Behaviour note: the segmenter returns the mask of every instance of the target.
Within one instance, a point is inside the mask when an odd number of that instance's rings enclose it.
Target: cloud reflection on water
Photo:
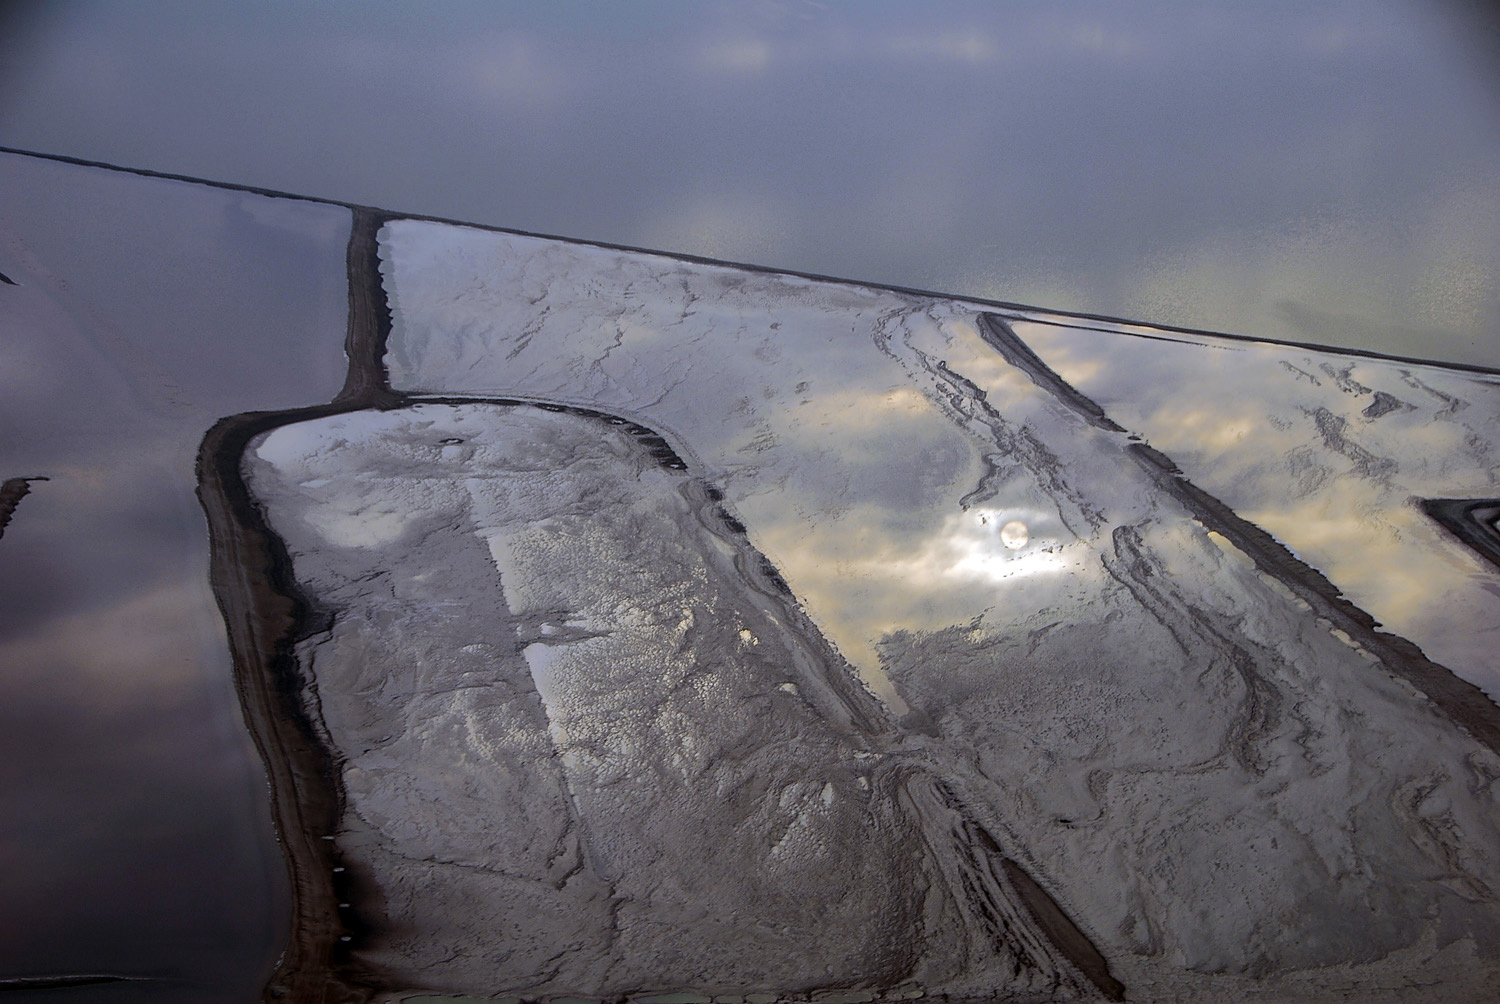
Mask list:
[[[264,775],[242,725],[218,606],[207,582],[207,531],[194,493],[197,444],[225,412],[327,401],[342,383],[347,211],[0,155],[0,181],[10,196],[0,209],[0,269],[20,284],[0,286],[0,460],[5,476],[45,475],[19,507],[0,544],[0,729],[7,739],[0,800],[13,810],[0,840],[0,977],[97,972],[181,977],[176,983],[121,986],[120,1000],[208,1001],[252,996],[281,946],[283,873],[269,825]]]
[[[1102,521],[1094,502],[1075,499],[1058,485],[1058,461],[1032,430],[1058,421],[1059,406],[979,340],[972,313],[956,306],[855,287],[829,287],[777,275],[751,282],[729,270],[404,220],[385,227],[382,257],[396,313],[390,359],[395,386],[418,391],[538,395],[636,413],[698,459],[827,635],[899,714],[905,705],[885,681],[878,649],[882,638],[897,631],[932,631],[983,620],[989,631],[1016,624],[1079,584],[1097,581],[1101,570],[1089,549]],[[1128,463],[1107,450],[1073,456],[1074,477],[1102,477]],[[957,401],[953,372],[982,385],[993,418],[972,412],[980,400]],[[1138,485],[1108,500],[1119,514],[1151,507]],[[1006,548],[998,533],[1012,519],[1025,523],[1030,541],[1022,549]]]
[[[1430,657],[1500,698],[1500,678],[1492,657],[1500,638],[1500,600],[1491,568],[1418,508],[1420,498],[1500,495],[1500,459],[1492,436],[1500,421],[1500,378],[1391,361],[1345,357],[1305,349],[1181,336],[1141,338],[1022,321],[1016,331],[1064,378],[1176,461],[1190,477],[1324,572],[1345,594],[1392,630],[1416,642]]]
[[[1286,971],[1353,980],[1347,965],[1402,968],[1397,946],[1448,966],[1415,940],[1428,906],[1396,904],[1422,884],[1387,880],[1429,868],[1394,863],[1434,844],[1407,792],[1453,784],[1442,810],[1465,811],[1463,851],[1478,847],[1492,814],[1457,764],[1485,772],[1493,754],[1400,676],[1408,656],[1383,644],[1276,545],[1237,517],[1142,461],[1139,437],[1099,418],[1001,339],[982,305],[400,219],[380,231],[382,270],[395,315],[388,357],[394,386],[416,394],[522,396],[617,411],[662,432],[692,472],[722,491],[736,521],[787,582],[808,616],[900,718],[891,734],[923,753],[950,750],[965,798],[977,793],[1118,951],[1154,990],[1182,973],[1240,978],[1247,991]],[[1243,343],[1177,345],[1171,332],[1140,328],[1158,341],[1060,329],[1107,390],[1106,411],[1132,430],[1141,410],[1166,412],[1182,440],[1156,446],[1240,457],[1249,482],[1296,483],[1288,464],[1308,469],[1315,484],[1354,484],[1345,467],[1381,469],[1384,455],[1361,443],[1367,407],[1393,430],[1430,426],[1434,410],[1489,415],[1444,399],[1449,381],[1397,388],[1426,411],[1389,409],[1364,361],[1328,354],[1309,385],[1271,360],[1283,414],[1234,413],[1227,428],[1214,421],[1216,399],[1265,401],[1260,394],[1228,391],[1253,354]],[[1429,457],[1392,432],[1410,487],[1444,484],[1472,459],[1458,440]],[[1402,519],[1402,497],[1383,488],[1361,500],[1354,523],[1380,551],[1380,522]],[[1177,352],[1170,364],[1123,366],[1136,343]],[[1437,979],[1459,985],[1471,970],[1462,964]],[[1205,984],[1182,999],[1222,998]]]
[[[43,9],[0,41],[0,126],[13,144],[499,225],[1122,316],[1492,363],[1500,303],[1496,279],[1500,82],[1482,10],[1414,1],[1385,3],[1103,6],[1096,4],[623,5],[572,4],[333,7],[80,4]]]

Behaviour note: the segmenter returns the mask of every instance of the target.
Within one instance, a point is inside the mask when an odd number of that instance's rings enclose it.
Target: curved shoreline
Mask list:
[[[356,901],[357,877],[340,865],[334,840],[345,799],[336,757],[303,703],[303,681],[294,651],[297,644],[317,630],[320,616],[296,585],[286,550],[248,494],[240,464],[253,437],[287,424],[345,412],[400,405],[401,397],[390,392],[380,361],[389,327],[375,254],[382,214],[355,208],[347,253],[350,306],[345,346],[349,367],[344,389],[328,404],[277,412],[252,412],[223,418],[204,435],[197,459],[198,496],[209,525],[210,582],[227,629],[236,687],[247,726],[267,772],[273,818],[288,874],[292,910],[288,944],[265,990],[265,999],[353,1004],[370,1000],[374,982],[353,973],[347,950],[360,927],[357,915],[339,907]]]
[[[315,611],[295,586],[285,548],[267,526],[247,493],[238,463],[252,437],[284,424],[354,409],[326,405],[288,413],[252,413],[220,420],[204,438],[198,459],[198,495],[209,523],[210,581],[228,633],[236,687],[247,726],[267,772],[273,818],[289,878],[292,910],[289,942],[265,991],[266,1000],[313,1000],[343,1003],[368,1001],[371,988],[346,985],[337,975],[348,967],[338,948],[350,936],[338,913],[350,890],[334,876],[349,876],[338,863],[333,843],[314,837],[335,833],[344,799],[337,763],[301,702],[302,682],[293,647],[314,629]]]

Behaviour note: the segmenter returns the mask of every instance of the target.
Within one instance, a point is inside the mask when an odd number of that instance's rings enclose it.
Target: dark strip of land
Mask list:
[[[326,625],[326,619],[297,588],[288,553],[249,495],[240,463],[254,437],[284,425],[352,411],[400,406],[405,398],[390,391],[381,360],[390,326],[378,269],[377,235],[384,218],[373,211],[355,210],[348,251],[350,313],[345,341],[350,370],[343,391],[328,405],[275,412],[251,412],[220,419],[202,440],[197,461],[198,495],[209,525],[211,584],[226,625],[237,690],[250,732],[267,770],[275,819],[290,880],[293,916],[290,941],[266,990],[267,1001],[362,1004],[375,993],[373,974],[366,973],[349,955],[363,930],[357,910],[341,910],[338,904],[360,902],[358,878],[340,863],[334,839],[345,806],[342,776],[331,744],[303,702],[304,680],[295,655],[295,644]]]
[[[334,404],[353,404],[365,407],[395,407],[403,403],[403,397],[391,390],[383,359],[391,328],[391,316],[384,292],[378,257],[378,236],[380,228],[392,217],[385,213],[361,208],[354,211],[347,254],[349,316],[345,345],[348,369],[345,385],[334,399]]]
[[[339,864],[333,841],[319,838],[336,834],[344,803],[341,773],[317,722],[309,715],[302,698],[304,683],[293,648],[317,628],[318,613],[296,587],[288,554],[250,498],[241,470],[241,458],[253,437],[283,425],[361,408],[347,405],[328,405],[285,412],[245,414],[222,419],[205,435],[198,457],[198,495],[209,525],[211,584],[226,626],[238,695],[252,736],[267,770],[274,818],[289,875],[293,914],[290,941],[267,991],[267,1000],[359,1004],[370,999],[372,990],[344,980],[351,969],[345,937],[353,937],[358,918],[341,918],[338,903],[353,901],[353,877]]]
[[[9,479],[0,484],[0,537],[2,537],[5,529],[11,521],[18,504],[30,491],[30,482],[50,480],[46,477],[36,476]]]
[[[1056,901],[1030,874],[1011,858],[1001,858],[1004,873],[1029,913],[1053,944],[1112,1002],[1124,1000],[1125,988],[1110,972],[1107,961],[1088,937],[1068,916]]]
[[[61,989],[122,983],[157,982],[154,978],[105,974],[74,974],[68,975],[4,978],[0,980],[0,993]]]

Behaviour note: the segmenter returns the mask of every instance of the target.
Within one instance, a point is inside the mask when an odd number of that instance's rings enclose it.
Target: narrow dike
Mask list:
[[[317,629],[321,618],[295,584],[287,551],[248,495],[240,460],[253,437],[284,425],[344,412],[400,406],[404,399],[390,391],[381,363],[390,325],[381,289],[376,235],[387,214],[355,207],[347,253],[350,305],[345,349],[350,364],[345,386],[330,404],[276,412],[252,412],[223,418],[206,433],[197,458],[198,495],[209,525],[211,585],[226,625],[236,686],[247,725],[267,771],[273,815],[290,879],[292,915],[288,945],[265,991],[265,1000],[353,1004],[370,1000],[378,982],[373,973],[361,973],[348,954],[360,932],[357,909],[341,911],[339,903],[358,904],[358,879],[340,864],[334,839],[345,801],[338,761],[303,701],[304,680],[293,651],[296,644]]]
[[[354,935],[340,918],[339,902],[354,902],[332,839],[342,813],[343,793],[338,764],[302,702],[303,680],[293,650],[315,627],[314,611],[295,586],[286,549],[249,498],[239,462],[251,438],[275,427],[357,408],[331,405],[286,412],[248,414],[221,419],[203,439],[198,458],[198,497],[208,519],[210,551],[210,581],[227,629],[235,682],[246,724],[267,771],[274,820],[288,871],[292,904],[291,934],[277,971],[266,989],[266,1000],[361,1002],[369,999],[372,988],[344,983],[350,960],[342,949]]]

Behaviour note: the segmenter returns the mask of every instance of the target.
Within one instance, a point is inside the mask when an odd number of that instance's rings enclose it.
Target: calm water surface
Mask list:
[[[1494,5],[1466,0],[1252,0],[1240,3],[1051,1],[1043,3],[768,0],[612,4],[572,0],[495,3],[224,4],[80,2],[13,6],[25,14],[0,27],[0,144],[500,226],[1043,306],[1500,366],[1500,39]]]
[[[327,401],[342,383],[347,210],[0,155],[0,270],[17,284],[0,286],[0,477],[45,476],[20,503],[0,542],[0,805],[0,978],[106,972],[166,980],[48,992],[47,999],[211,1001],[253,999],[283,935],[284,872],[271,831],[262,770],[240,720],[221,620],[208,584],[205,522],[194,495],[194,458],[203,433],[223,414]]]
[[[1012,301],[1500,366],[1500,77],[1477,5],[1418,3],[1185,5],[797,4],[217,6],[88,2],[9,7],[0,21],[0,144],[462,219]],[[239,718],[219,616],[208,588],[204,521],[193,494],[195,450],[205,430],[224,414],[327,402],[343,382],[346,210],[0,155],[0,271],[19,284],[0,284],[0,479],[39,475],[0,543],[0,978],[81,971],[162,977],[166,982],[47,993],[46,1000],[251,1000],[279,948],[284,890],[258,763]]]

